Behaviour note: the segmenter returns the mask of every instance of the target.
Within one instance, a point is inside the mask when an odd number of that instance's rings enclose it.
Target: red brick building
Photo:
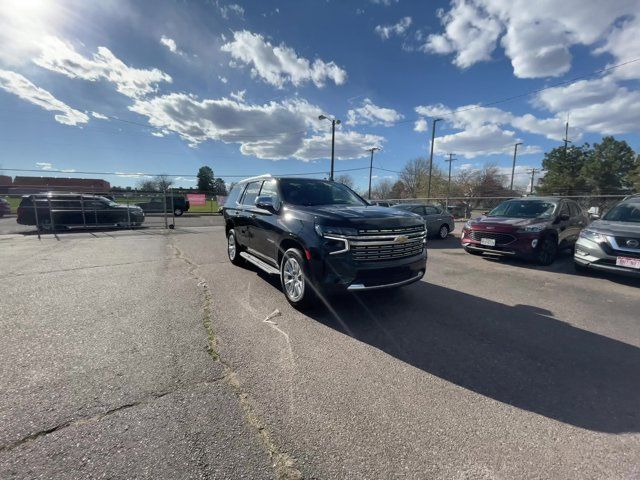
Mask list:
[[[13,180],[10,189],[11,193],[29,193],[54,190],[57,191],[82,192],[93,193],[91,192],[104,193],[109,192],[111,188],[110,182],[100,179],[67,178],[49,177],[38,177],[16,176]]]

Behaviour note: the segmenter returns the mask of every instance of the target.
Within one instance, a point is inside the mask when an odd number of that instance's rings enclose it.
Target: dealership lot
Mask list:
[[[640,360],[640,281],[611,276],[575,274],[568,253],[550,267],[470,256],[460,248],[458,238],[430,242],[427,278],[402,290],[333,299],[328,307],[301,313],[289,307],[275,279],[250,268],[233,267],[226,258],[224,230],[222,226],[190,227],[183,216],[172,233],[161,229],[45,235],[40,242],[35,235],[0,235],[0,262],[2,274],[0,360],[0,478],[116,476],[251,478],[294,478],[299,471],[307,478],[634,478],[640,470]]]

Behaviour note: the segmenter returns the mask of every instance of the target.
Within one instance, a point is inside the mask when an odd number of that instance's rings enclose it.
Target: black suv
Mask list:
[[[17,223],[24,225],[34,225],[39,228],[48,229],[93,226],[139,226],[144,222],[145,216],[143,211],[137,206],[131,206],[121,205],[99,195],[86,195],[80,194],[50,192],[23,196],[20,205],[17,210]]]
[[[225,219],[229,260],[237,265],[245,260],[271,274],[279,275],[284,293],[289,303],[297,307],[308,304],[315,294],[361,291],[402,286],[420,280],[426,272],[426,231],[424,221],[420,216],[400,210],[370,205],[350,189],[340,183],[323,180],[264,176],[243,180],[232,188],[223,210]]]
[[[190,202],[182,195],[175,195],[172,197],[169,195],[163,196],[153,197],[147,202],[136,203],[136,205],[142,209],[146,213],[164,213],[165,211],[171,215],[172,210],[175,216],[180,216],[189,210],[190,206]]]

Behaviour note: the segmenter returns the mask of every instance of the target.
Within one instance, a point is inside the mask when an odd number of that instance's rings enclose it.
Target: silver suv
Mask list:
[[[589,268],[598,270],[618,272],[640,277],[640,195],[634,195],[617,204],[600,219],[593,222],[581,232],[575,247],[574,259],[576,268],[581,269]]]

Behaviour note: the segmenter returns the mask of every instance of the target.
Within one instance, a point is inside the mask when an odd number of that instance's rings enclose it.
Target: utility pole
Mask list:
[[[527,173],[531,173],[531,181],[530,194],[533,194],[535,174],[540,172],[542,170],[540,169],[532,168],[528,170],[527,169]]]
[[[370,157],[370,170],[369,181],[368,196],[368,200],[371,200],[371,191],[372,175],[372,171],[373,157],[374,151],[379,150],[381,149],[378,147],[373,147],[365,150],[369,151],[371,156]]]
[[[448,178],[448,186],[446,202],[446,207],[448,207],[449,198],[450,196],[451,178],[452,162],[458,159],[453,158],[455,154],[451,153],[449,153],[449,159],[445,161],[449,163]]]
[[[569,114],[567,114],[567,120],[565,126],[565,135],[563,139],[564,143],[564,162],[566,163],[567,159],[567,155],[568,143],[573,143],[568,138],[569,118]]]
[[[333,182],[334,174],[334,163],[335,141],[335,126],[340,124],[342,122],[339,120],[334,118],[332,119],[322,114],[317,118],[320,120],[327,120],[331,122],[332,126],[332,130],[331,153],[331,157],[330,176],[329,180]]]
[[[513,191],[514,177],[515,171],[516,159],[518,147],[520,145],[522,145],[522,142],[517,142],[519,143],[515,143],[514,150],[513,159],[512,170],[510,186],[510,190]]]
[[[430,149],[429,167],[429,171],[428,188],[427,197],[430,198],[431,189],[432,171],[434,143],[436,123],[443,119],[438,118],[434,118],[432,124],[432,133]]]

